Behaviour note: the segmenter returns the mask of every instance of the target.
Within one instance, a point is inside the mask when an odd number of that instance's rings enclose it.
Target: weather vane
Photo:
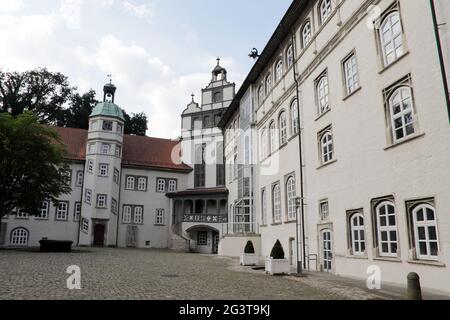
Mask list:
[[[107,76],[109,79],[110,80],[110,84],[112,84],[112,74],[108,74]]]

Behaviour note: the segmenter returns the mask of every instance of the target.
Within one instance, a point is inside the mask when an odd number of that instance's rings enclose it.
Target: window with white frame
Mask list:
[[[299,133],[299,115],[298,110],[297,99],[295,99],[291,104],[290,108],[291,112],[292,130],[292,135],[295,135]]]
[[[85,202],[90,205],[91,205],[92,197],[92,190],[90,189],[86,189],[85,192]]]
[[[202,246],[207,246],[208,242],[208,233],[206,232],[198,232],[198,238],[197,245]]]
[[[295,220],[297,215],[296,196],[296,183],[295,178],[292,176],[288,178],[286,185],[287,206],[288,210],[288,220]]]
[[[81,210],[82,206],[81,202],[76,202],[74,208],[74,221],[80,221],[81,215]]]
[[[161,179],[157,179],[157,192],[162,193],[164,193],[166,190],[166,179],[165,179],[159,178]]]
[[[352,53],[344,62],[343,64],[345,80],[346,92],[347,95],[349,95],[355,91],[359,88],[359,81],[358,68],[357,63],[356,54]]]
[[[325,113],[330,110],[329,97],[329,87],[328,78],[327,74],[323,74],[316,82],[316,92],[318,105],[319,115],[321,115]]]
[[[118,123],[117,124],[117,133],[122,134],[123,130],[123,128],[122,124]]]
[[[143,207],[139,206],[136,206],[134,209],[134,215],[133,220],[135,224],[142,224],[143,222]]]
[[[44,201],[41,206],[38,217],[37,215],[36,218],[39,219],[48,219],[49,215],[49,213],[50,203],[48,201]]]
[[[16,214],[16,219],[29,219],[29,214],[25,212],[21,209],[20,208]]]
[[[29,231],[24,228],[15,228],[11,233],[10,241],[10,245],[15,246],[26,246],[28,245],[29,235]]]
[[[239,169],[238,156],[236,153],[234,156],[233,169],[233,173],[234,171],[233,176],[234,180],[238,179],[239,173]]]
[[[362,213],[358,211],[350,214],[350,233],[351,247],[352,255],[364,255],[366,251],[365,230],[364,217]]]
[[[329,217],[329,204],[328,200],[321,200],[319,204],[319,209],[320,219],[323,221],[328,219]]]
[[[279,116],[278,123],[279,121],[280,135],[280,145],[283,145],[287,143],[287,123],[286,112],[284,111],[282,111]]]
[[[267,223],[267,200],[266,191],[264,188],[261,193],[261,223],[262,225],[266,225]]]
[[[83,186],[84,178],[84,172],[82,171],[77,171],[76,180],[76,185],[77,187],[81,187]]]
[[[117,200],[113,198],[112,197],[111,204],[111,212],[115,214],[117,214],[118,204]]]
[[[281,185],[277,184],[273,187],[272,192],[272,199],[273,215],[273,219],[274,223],[280,223],[282,222],[281,205],[281,191],[280,186]]]
[[[171,179],[168,182],[168,191],[171,192],[176,192],[177,190],[177,180]]]
[[[270,143],[270,153],[273,154],[278,148],[277,130],[275,125],[275,121],[272,121],[270,125],[269,125]]]
[[[110,150],[111,148],[110,144],[102,144],[102,154],[106,155],[110,154]]]
[[[157,225],[164,225],[165,210],[163,209],[158,209],[156,210],[155,223]]]
[[[287,50],[286,53],[286,59],[287,69],[291,68],[293,66],[294,60],[294,55],[293,48],[292,44],[290,45],[289,45]]]
[[[102,177],[108,177],[109,171],[109,165],[107,164],[99,164],[99,176]]]
[[[275,79],[276,82],[280,81],[282,79],[284,70],[283,69],[283,61],[281,58],[277,63],[275,69],[276,72],[275,75],[276,78]]]
[[[320,22],[321,24],[325,23],[331,15],[333,9],[332,6],[332,0],[324,0],[319,4]]]
[[[435,207],[428,203],[422,203],[412,208],[413,233],[415,249],[417,259],[422,260],[438,260],[439,254],[439,243],[437,219]]]
[[[320,150],[321,162],[322,164],[326,164],[330,162],[334,159],[334,149],[333,136],[330,127],[330,129],[325,130],[324,132],[319,135],[320,141],[319,140]]]
[[[311,22],[309,21],[307,21],[304,25],[301,32],[302,42],[302,47],[305,48],[310,42],[312,37],[312,33]]]
[[[375,210],[376,216],[377,239],[378,249],[378,254],[382,257],[397,257],[398,253],[398,236],[397,231],[396,212],[394,204],[390,201],[384,201],[377,205]]]
[[[411,88],[408,86],[401,86],[394,91],[390,96],[388,100],[390,120],[391,121],[390,125],[392,129],[392,137],[394,143],[400,142],[416,133],[415,124],[414,106],[413,101]]]
[[[55,217],[57,221],[67,221],[68,219],[68,209],[69,205],[68,202],[60,202],[57,204],[56,211],[56,215]]]
[[[132,220],[132,207],[128,205],[126,205],[123,207],[122,218],[122,223],[126,224],[130,224]]]
[[[107,195],[102,194],[98,194],[97,197],[97,208],[106,208],[107,206]]]
[[[264,127],[261,133],[261,160],[263,160],[267,157],[268,153],[268,148],[267,143],[268,145],[267,131]]]
[[[95,149],[96,145],[95,143],[91,143],[90,145],[89,143],[89,147],[88,151],[89,149],[89,154],[94,154],[96,150]]]
[[[147,189],[147,178],[145,177],[139,177],[138,180],[138,191],[146,191]]]
[[[113,181],[117,184],[119,184],[120,178],[120,173],[118,169],[116,168],[114,168],[114,172]]]
[[[85,233],[87,233],[89,229],[89,220],[85,218],[82,218],[81,227],[81,231]]]
[[[89,173],[93,173],[94,171],[94,161],[92,160],[88,160],[88,171]]]
[[[394,62],[404,54],[403,35],[401,20],[399,11],[394,11],[390,13],[382,20],[379,31],[379,35],[383,58],[384,65],[387,66]]]
[[[115,155],[116,157],[120,157],[121,156],[121,152],[122,150],[121,146],[117,145],[115,147]]]
[[[270,92],[272,89],[272,74],[269,72],[265,79],[265,95],[267,96]]]
[[[264,86],[262,85],[260,85],[258,89],[258,94],[259,104],[262,104],[264,100]]]
[[[134,190],[135,188],[135,177],[131,176],[128,176],[126,180],[126,189],[129,190]]]
[[[113,121],[109,121],[103,120],[103,130],[106,131],[112,131],[113,129]]]

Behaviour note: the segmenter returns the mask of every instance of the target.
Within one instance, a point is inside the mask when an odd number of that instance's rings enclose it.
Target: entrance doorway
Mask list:
[[[220,239],[219,233],[214,232],[213,235],[213,244],[212,253],[214,254],[218,254],[218,247]]]
[[[296,261],[296,242],[295,238],[290,238],[289,241],[289,257],[290,265],[293,266],[295,265]]]
[[[322,261],[323,271],[331,273],[332,271],[333,264],[332,239],[332,234],[331,230],[324,230],[321,237],[322,239]]]
[[[94,246],[97,247],[104,247],[105,233],[105,225],[101,224],[97,224],[94,228]]]

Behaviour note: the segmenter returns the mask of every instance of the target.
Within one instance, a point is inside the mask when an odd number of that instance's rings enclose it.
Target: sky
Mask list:
[[[42,67],[67,75],[71,84],[83,92],[93,89],[97,92],[97,98],[101,101],[103,85],[108,82],[107,74],[111,74],[114,84],[118,87],[115,102],[128,113],[145,113],[149,119],[149,136],[173,139],[180,135],[180,115],[191,99],[191,93],[196,94],[196,101],[200,103],[201,91],[211,81],[211,71],[215,66],[217,57],[221,57],[221,65],[227,69],[229,81],[241,84],[254,63],[247,55],[253,47],[262,50],[293,0],[0,0],[0,68],[4,71],[23,71]]]

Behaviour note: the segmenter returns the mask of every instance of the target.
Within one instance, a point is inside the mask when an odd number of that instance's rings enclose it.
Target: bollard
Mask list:
[[[418,274],[414,272],[408,274],[407,279],[407,300],[422,300],[422,296],[420,282],[420,278]]]

